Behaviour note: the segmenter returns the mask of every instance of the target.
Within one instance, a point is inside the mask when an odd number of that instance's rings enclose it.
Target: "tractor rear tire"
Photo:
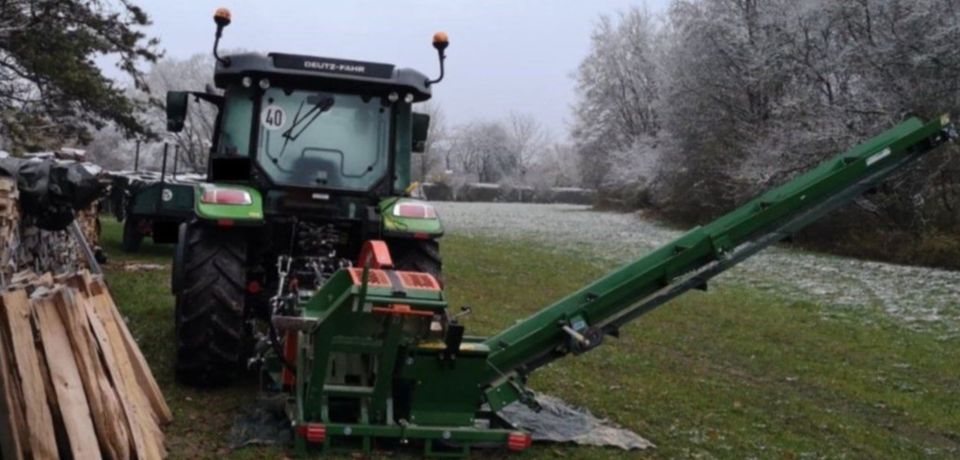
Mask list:
[[[219,387],[231,383],[242,368],[250,335],[245,324],[245,298],[247,241],[242,233],[222,230],[194,223],[185,230],[185,239],[179,242],[183,247],[177,291],[175,319],[177,346],[175,370],[178,381],[188,385],[202,387]]]
[[[139,251],[144,236],[139,229],[138,221],[135,217],[128,213],[127,214],[123,222],[123,230],[121,248],[124,252],[131,253],[135,253]]]
[[[443,283],[442,272],[442,259],[439,248],[439,242],[435,240],[403,239],[397,239],[387,242],[395,266],[398,270],[424,272],[433,275],[442,287]]]

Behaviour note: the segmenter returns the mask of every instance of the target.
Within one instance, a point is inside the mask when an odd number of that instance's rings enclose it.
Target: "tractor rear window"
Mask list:
[[[378,99],[373,98],[365,102],[360,96],[302,91],[287,92],[279,88],[269,88],[262,97],[260,111],[257,161],[276,183],[292,186],[358,190],[369,190],[387,171],[389,111],[382,107]]]

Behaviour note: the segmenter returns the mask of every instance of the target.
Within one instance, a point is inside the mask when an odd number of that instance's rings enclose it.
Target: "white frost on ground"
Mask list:
[[[719,277],[717,281],[742,283],[786,299],[804,300],[832,306],[848,307],[853,314],[866,308],[878,308],[912,328],[920,330],[937,330],[952,335],[960,333],[960,272],[865,261],[774,247],[766,250]],[[464,203],[443,202],[435,203],[449,233],[512,239],[530,239],[553,244],[560,248],[619,262],[630,261],[679,236],[681,232],[644,219],[640,215],[592,211],[588,206],[497,203]]]

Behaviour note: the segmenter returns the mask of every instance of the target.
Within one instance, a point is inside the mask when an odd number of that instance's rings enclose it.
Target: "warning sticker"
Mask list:
[[[281,106],[272,104],[264,108],[261,114],[261,125],[268,130],[276,130],[282,128],[286,122],[286,113]]]
[[[875,154],[874,154],[867,158],[866,162],[866,166],[870,166],[879,161],[885,158],[891,154],[891,149],[887,148]]]

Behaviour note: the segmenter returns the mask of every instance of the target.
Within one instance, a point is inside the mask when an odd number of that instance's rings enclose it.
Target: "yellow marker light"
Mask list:
[[[433,37],[433,46],[438,49],[444,49],[449,45],[449,41],[448,36],[446,32],[441,31],[435,33]]]
[[[217,24],[228,25],[231,21],[231,14],[228,8],[221,7],[216,10],[214,14],[214,19]]]

